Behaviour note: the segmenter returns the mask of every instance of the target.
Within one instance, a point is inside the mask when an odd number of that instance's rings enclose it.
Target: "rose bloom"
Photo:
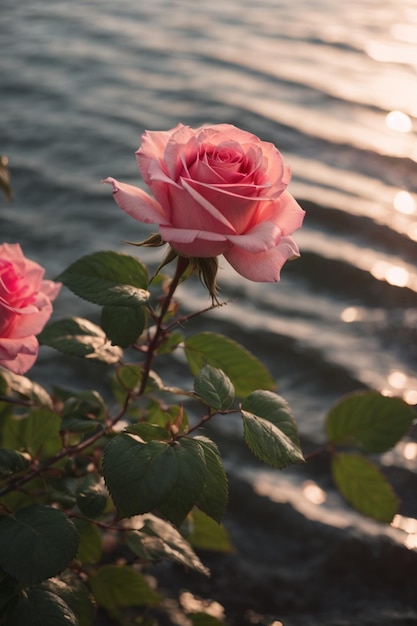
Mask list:
[[[290,179],[290,172],[280,153],[274,146],[247,132],[226,124],[206,126],[195,129],[180,124],[176,128],[163,132],[146,131],[142,137],[142,145],[136,153],[139,169],[145,182],[152,192],[155,199],[139,188],[108,178],[104,181],[112,184],[115,200],[123,210],[141,222],[158,224],[161,238],[170,244],[182,257],[215,257],[222,254],[238,273],[251,280],[261,282],[279,281],[281,267],[289,258],[299,256],[298,246],[290,236],[302,224],[304,212],[286,189]]]
[[[2,244],[0,248],[0,365],[17,374],[23,374],[33,365],[37,358],[39,346],[36,336],[42,330],[52,313],[52,306],[51,301],[58,295],[61,285],[48,280],[43,280],[44,270],[40,265],[24,257],[19,244]]]

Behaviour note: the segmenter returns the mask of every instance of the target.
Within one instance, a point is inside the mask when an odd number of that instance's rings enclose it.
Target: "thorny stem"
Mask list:
[[[158,317],[154,334],[149,344],[144,365],[143,366],[142,379],[140,388],[137,394],[139,396],[143,394],[147,384],[155,352],[162,336],[166,330],[163,325],[163,320],[168,310],[170,303],[181,278],[189,264],[189,259],[180,256],[179,255],[175,274],[170,284],[168,292],[163,303]]]

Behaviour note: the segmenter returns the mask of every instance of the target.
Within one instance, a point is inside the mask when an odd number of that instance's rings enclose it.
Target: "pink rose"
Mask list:
[[[155,200],[141,189],[109,178],[104,181],[112,184],[115,200],[123,210],[139,221],[158,224],[161,237],[181,255],[188,257],[215,257],[222,254],[238,273],[249,279],[260,282],[278,281],[281,269],[286,260],[299,255],[298,247],[290,235],[302,224],[304,212],[286,189],[290,179],[289,167],[285,166],[281,154],[273,145],[231,125],[223,124],[192,129],[180,124],[174,129],[164,132],[144,132],[142,145],[136,154],[141,174],[154,195]]]
[[[42,330],[52,313],[51,301],[56,297],[60,289],[61,285],[48,280],[43,280],[44,270],[40,265],[24,257],[19,244],[2,244],[0,248],[0,365],[17,374],[23,374],[33,365],[37,358],[39,346],[36,336]]]

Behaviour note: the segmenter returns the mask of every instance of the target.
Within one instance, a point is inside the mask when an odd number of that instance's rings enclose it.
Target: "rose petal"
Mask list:
[[[139,188],[128,184],[122,183],[110,177],[102,181],[113,186],[113,195],[120,208],[137,220],[144,223],[163,224],[169,224],[169,221],[165,215],[160,204],[153,199],[145,192]]]
[[[285,191],[276,202],[259,205],[259,212],[256,218],[256,222],[270,221],[275,223],[280,226],[281,231],[284,236],[290,235],[302,225],[305,213],[293,196],[289,192]]]
[[[247,279],[257,282],[278,282],[280,279],[280,272],[283,265],[289,258],[299,256],[299,252],[296,242],[290,237],[286,237],[281,239],[280,243],[275,247],[260,253],[253,254],[234,245],[229,251],[223,254],[227,260],[237,272]]]
[[[183,126],[180,124],[176,127],[167,131],[147,131],[142,135],[140,148],[135,153],[139,169],[146,184],[149,184],[149,165],[152,160],[162,160],[165,150],[167,144],[172,135],[180,128]]]
[[[251,253],[258,253],[269,249],[275,247],[281,236],[281,230],[277,225],[271,222],[263,222],[256,225],[252,230],[245,234],[232,236],[228,235],[227,238],[235,247],[241,248]]]
[[[0,365],[6,368],[16,374],[21,375],[28,371],[32,367],[36,360],[38,355],[39,347],[38,340],[34,337],[27,337],[22,340],[6,339],[0,338]]]
[[[182,229],[160,226],[160,234],[163,240],[169,243],[182,255],[192,257],[213,257],[222,254],[229,246],[226,237],[223,235],[206,231],[190,229]]]

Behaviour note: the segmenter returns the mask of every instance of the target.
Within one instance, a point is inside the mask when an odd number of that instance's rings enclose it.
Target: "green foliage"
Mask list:
[[[92,626],[98,609],[109,613],[115,624],[137,623],[153,625],[152,607],[159,605],[161,596],[147,580],[146,567],[166,560],[200,575],[210,575],[196,550],[230,553],[233,549],[227,532],[221,524],[228,504],[228,481],[217,444],[202,433],[209,420],[229,420],[230,412],[241,416],[245,443],[258,459],[278,469],[304,461],[297,426],[288,403],[274,392],[275,379],[257,358],[233,340],[216,333],[204,332],[185,338],[178,327],[186,322],[173,298],[177,284],[191,276],[193,267],[184,272],[187,260],[179,258],[178,270],[171,282],[158,276],[152,283],[152,296],[148,290],[148,270],[136,258],[112,252],[99,252],[76,261],[58,277],[75,294],[102,307],[101,326],[77,317],[55,321],[44,327],[38,341],[67,355],[101,362],[108,367],[100,380],[101,392],[86,389],[70,390],[51,385],[52,393],[29,378],[2,371],[0,375],[0,621],[5,626]],[[414,410],[401,400],[370,392],[346,396],[330,410],[325,424],[334,482],[343,496],[357,511],[388,523],[398,510],[398,499],[376,464],[365,457],[391,449],[405,434],[415,417]],[[166,385],[155,370],[159,357],[177,368],[176,352],[183,350],[194,381],[191,389]],[[205,612],[190,612],[186,619],[195,626],[225,625]]]
[[[126,533],[126,545],[141,559],[152,561],[160,561],[165,559],[177,563],[206,576],[209,575],[208,569],[203,565],[189,543],[180,533],[177,529],[168,522],[161,519],[151,514],[143,515],[143,525],[140,529],[130,531]]]
[[[96,518],[101,516],[105,511],[107,504],[108,496],[103,479],[98,473],[91,473],[91,472],[80,478],[76,493],[76,502],[81,512],[88,518]]]
[[[215,368],[221,369],[230,380],[238,397],[244,397],[256,389],[263,389],[274,390],[275,382],[265,366],[253,355],[235,341],[219,334],[208,332],[203,332],[187,338],[184,343],[186,356],[191,370],[194,375],[198,374],[204,365],[209,365]]]
[[[25,595],[22,595],[13,606],[6,619],[6,626],[39,626],[44,624],[50,626],[79,626],[79,622],[76,616],[65,601],[58,594],[43,588],[34,588],[26,591]]]
[[[416,416],[415,410],[400,398],[388,397],[374,391],[354,392],[341,399],[328,413],[325,424],[326,433],[331,447],[334,451],[332,458],[332,474],[334,481],[340,492],[348,503],[361,513],[382,522],[391,522],[399,507],[399,500],[389,483],[374,462],[366,458],[363,454],[372,454],[383,453],[395,446],[407,432]]]
[[[229,378],[225,375],[223,371],[206,364],[200,371],[195,380],[194,387],[195,393],[211,408],[219,410],[225,410],[230,408],[234,400],[234,388]]]
[[[158,594],[153,591],[141,573],[128,566],[108,565],[104,565],[94,571],[90,575],[89,582],[96,601],[98,605],[105,608],[111,613],[117,612],[121,607],[140,606],[151,606],[157,604],[160,599]]]
[[[93,359],[109,364],[119,362],[122,352],[118,346],[112,345],[108,342],[105,332],[98,326],[87,320],[75,317],[58,321],[50,324],[42,331],[38,337],[40,343],[54,348],[71,356],[76,356],[84,358]]]
[[[217,523],[211,518],[196,508],[192,514],[191,531],[187,538],[191,545],[198,550],[205,550],[223,553],[228,553],[232,552],[233,548],[230,538],[225,528]]]
[[[55,454],[61,447],[61,440],[59,435],[59,431],[61,423],[60,417],[54,413],[48,410],[34,408],[23,417],[8,416],[3,423],[3,429],[2,442],[5,447],[26,452],[33,457],[45,457]]]
[[[357,454],[340,453],[333,456],[332,463],[332,472],[333,478],[342,495],[356,510],[379,521],[389,523],[398,511],[398,499],[390,485],[375,465],[365,458]]]
[[[175,525],[179,526],[196,503],[208,514],[217,519],[223,514],[227,497],[226,481],[217,450],[212,442],[203,438],[190,438],[182,437],[173,442],[151,441],[144,443],[126,434],[121,434],[113,439],[105,448],[103,469],[106,483],[121,516],[126,517],[158,510]]]
[[[385,396],[376,392],[369,391],[352,394],[342,399],[329,411],[326,422],[326,431],[329,441],[337,445],[349,445],[359,448],[368,453],[379,453],[384,452],[395,446],[408,430],[416,416],[410,405],[398,398]]]
[[[260,390],[254,392],[242,403],[241,410],[244,426],[244,434],[246,442],[255,455],[263,461],[274,467],[283,468],[291,464],[298,463],[304,460],[300,447],[297,427],[285,400],[272,392]]]
[[[139,306],[104,306],[101,315],[101,326],[112,345],[116,345],[121,347],[126,348],[135,343],[137,339],[141,334],[145,327],[145,315],[143,307]]]
[[[137,259],[131,256],[110,251],[102,251],[83,257],[72,264],[56,278],[74,293],[85,300],[99,305],[120,306],[136,306],[144,303],[149,299],[148,284],[148,274],[144,265]]]
[[[92,564],[99,563],[101,559],[103,551],[103,540],[102,535],[98,527],[91,522],[80,519],[75,519],[74,524],[77,529],[80,539],[76,557],[80,561],[84,564]]]
[[[78,534],[73,524],[64,513],[48,506],[38,505],[31,505],[17,511],[13,516],[4,516],[0,518],[0,566],[2,570],[24,584],[30,586],[37,584],[61,572],[75,556],[79,539]]]
[[[29,464],[28,459],[19,452],[14,450],[8,449],[0,449],[0,478],[4,478],[13,474],[21,472],[28,468]]]

